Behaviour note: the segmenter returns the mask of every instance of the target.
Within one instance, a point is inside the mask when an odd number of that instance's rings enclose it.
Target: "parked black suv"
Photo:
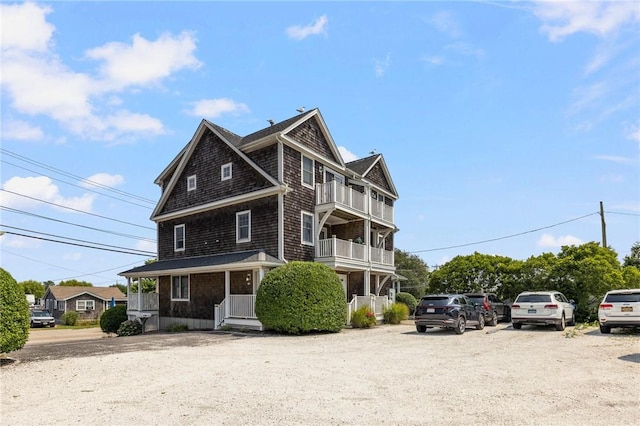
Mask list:
[[[510,307],[501,300],[493,293],[465,293],[465,295],[475,303],[479,303],[483,309],[486,323],[491,326],[497,325],[498,321],[510,321]]]
[[[416,308],[415,315],[415,323],[417,331],[421,333],[425,332],[427,328],[439,327],[446,328],[452,328],[456,334],[463,334],[466,328],[474,326],[477,330],[482,330],[485,325],[485,320],[482,307],[465,296],[461,294],[440,294],[436,295],[427,295],[422,297]]]

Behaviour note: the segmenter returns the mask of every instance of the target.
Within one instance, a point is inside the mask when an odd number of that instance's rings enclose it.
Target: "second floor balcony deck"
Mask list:
[[[370,214],[373,218],[392,224],[394,223],[394,210],[392,206],[387,205],[382,201],[376,200],[357,190],[352,187],[346,186],[336,181],[333,181],[322,184],[316,184],[316,205],[333,204],[338,208],[342,208],[364,215]]]

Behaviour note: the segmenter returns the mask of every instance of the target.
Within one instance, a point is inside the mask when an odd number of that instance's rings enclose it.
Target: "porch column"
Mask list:
[[[370,270],[365,270],[364,273],[364,288],[363,295],[365,295],[365,296],[370,294]]]
[[[230,271],[226,269],[225,274],[225,305],[224,303],[225,310],[223,318],[228,318],[230,313]]]
[[[142,310],[142,278],[140,277],[138,277],[138,312],[141,312]]]
[[[129,298],[131,294],[131,277],[127,277],[127,308],[129,311]]]

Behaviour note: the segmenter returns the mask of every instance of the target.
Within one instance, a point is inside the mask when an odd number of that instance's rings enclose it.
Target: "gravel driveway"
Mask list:
[[[461,337],[448,330],[433,329],[419,335],[410,321],[398,326],[379,326],[368,330],[346,329],[340,333],[291,336],[203,332],[173,333],[149,333],[138,336],[28,345],[11,355],[17,361],[0,369],[2,388],[2,424],[20,425],[85,423],[163,425],[221,424],[234,425],[312,425],[343,424],[355,425],[482,424],[522,425],[527,424],[635,425],[640,417],[640,335],[621,334],[601,335],[597,329],[558,332],[550,328],[525,327],[517,332],[506,323],[479,331],[469,329]]]

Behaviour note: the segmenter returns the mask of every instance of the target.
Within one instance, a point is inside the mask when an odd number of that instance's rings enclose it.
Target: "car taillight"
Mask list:
[[[599,305],[599,308],[604,310],[608,310],[613,308],[613,304],[603,303]]]
[[[512,309],[519,309],[520,307],[521,306],[517,304],[513,304],[512,307]]]
[[[485,301],[483,302],[484,306],[484,309],[487,311],[491,310],[490,309],[490,305]]]
[[[557,309],[558,307],[558,305],[556,304],[548,304],[544,306],[544,309]]]

